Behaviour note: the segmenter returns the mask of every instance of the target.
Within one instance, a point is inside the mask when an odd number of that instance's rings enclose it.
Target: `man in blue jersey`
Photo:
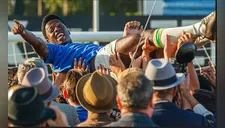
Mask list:
[[[43,34],[47,41],[45,41],[37,37],[32,33],[25,29],[25,28],[21,23],[16,20],[13,21],[17,24],[11,29],[14,34],[20,34],[24,40],[30,44],[38,55],[47,63],[52,64],[54,72],[66,72],[73,67],[73,62],[75,58],[79,60],[81,56],[84,63],[84,60],[86,64],[89,68],[89,72],[93,72],[97,66],[101,63],[108,63],[108,55],[117,52],[123,54],[122,57],[126,66],[130,65],[129,64],[130,60],[128,53],[134,49],[138,41],[139,41],[140,35],[136,34],[137,35],[129,35],[120,39],[113,41],[104,47],[96,45],[91,43],[83,44],[77,43],[73,43],[70,36],[70,32],[64,23],[62,19],[55,15],[47,15],[44,19],[42,23],[42,30]]]
[[[159,39],[160,35],[155,34],[154,30],[150,30],[143,32],[141,31],[129,34],[121,38],[115,40],[103,47],[90,43],[86,44],[74,43],[73,44],[70,36],[70,32],[65,25],[63,20],[59,17],[55,15],[50,14],[50,15],[45,16],[42,22],[42,30],[43,34],[47,41],[45,41],[37,37],[32,33],[25,29],[25,28],[21,23],[16,20],[13,21],[17,24],[11,29],[14,34],[20,34],[24,39],[27,42],[31,45],[38,55],[42,57],[45,62],[52,64],[53,70],[55,72],[66,72],[73,67],[73,62],[76,57],[78,61],[81,56],[84,63],[84,60],[86,64],[89,68],[89,72],[93,72],[101,63],[105,68],[109,68],[109,56],[119,51],[122,60],[126,68],[129,66],[130,62],[129,52],[134,52],[140,39],[141,45],[137,51],[136,57],[141,55],[142,51],[141,47],[144,43],[145,38],[148,37],[150,41],[150,45],[157,49],[158,45],[164,41]],[[156,35],[158,40],[154,41]],[[212,17],[207,19],[213,19]],[[208,26],[212,26],[210,23]],[[139,24],[136,28],[140,26]]]

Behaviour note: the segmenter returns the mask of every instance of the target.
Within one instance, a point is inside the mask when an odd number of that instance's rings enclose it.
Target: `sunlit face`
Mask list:
[[[68,29],[60,20],[54,19],[55,20],[51,20],[45,25],[45,29],[47,37],[47,41],[51,43],[58,44],[65,44],[69,42],[71,42],[70,33]]]

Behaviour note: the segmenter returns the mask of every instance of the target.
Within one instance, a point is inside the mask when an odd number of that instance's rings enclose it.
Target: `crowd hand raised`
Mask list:
[[[25,28],[20,22],[15,19],[13,20],[15,23],[16,24],[12,27],[11,32],[14,34],[23,34],[24,33],[26,29]]]
[[[100,66],[97,66],[97,71],[102,74],[109,75],[110,75],[109,69],[105,68],[101,63]]]
[[[146,70],[147,65],[150,60],[151,60],[150,55],[151,52],[155,50],[155,47],[150,45],[149,41],[149,37],[147,37],[146,36],[145,41],[142,47],[142,69],[145,70]]]
[[[213,68],[211,62],[208,62],[208,63],[210,67],[206,69],[202,69],[200,70],[200,74],[207,78],[211,84],[215,87],[216,86],[215,81],[216,83],[216,78],[215,74],[217,73],[215,73]]]
[[[141,68],[143,58],[141,57],[143,56],[139,56],[139,57],[135,59],[134,57],[133,59],[133,54],[135,53],[129,52],[129,56],[131,60],[131,63],[132,67],[136,67]]]
[[[198,102],[192,95],[190,91],[189,87],[185,81],[184,81],[180,83],[179,86],[182,94],[183,102],[184,100],[182,108],[188,109],[192,109],[194,106],[198,104]]]
[[[117,52],[116,54],[112,55],[110,55],[109,60],[110,70],[111,68],[112,72],[118,76],[118,74],[122,72],[122,71],[126,69],[125,66],[122,61],[119,53]]]
[[[151,46],[149,42],[150,41],[148,36],[147,38],[146,36],[145,41],[142,47],[142,56],[143,60],[148,61],[150,61],[150,53],[155,50],[155,46]]]
[[[82,72],[87,72],[88,74],[88,66],[86,64],[86,59],[83,60],[83,62],[82,62],[82,58],[81,56],[79,60],[78,63],[76,58],[74,58],[74,68],[72,69],[77,70],[78,70]]]
[[[128,35],[131,34],[139,34],[143,31],[143,27],[139,21],[129,21],[131,22],[127,22],[124,28],[124,30],[123,37]]]
[[[58,74],[57,72],[54,82],[52,83],[58,87],[62,87],[61,86],[64,81],[66,77],[66,72],[60,72]]]
[[[164,56],[164,57],[166,60],[170,60],[168,59],[174,56],[177,49],[177,44],[176,46],[177,43],[172,44],[170,40],[169,35],[166,35],[166,39],[164,49],[163,48],[164,52],[163,50]]]
[[[193,37],[191,33],[188,33],[182,32],[182,35],[179,37],[178,42],[177,49],[179,49],[181,45],[183,45],[185,43],[192,42],[193,44],[194,40],[193,42]]]
[[[66,115],[64,114],[66,113],[64,113],[58,108],[54,106],[49,107],[51,108],[55,111],[56,115],[56,119],[54,120],[51,119],[47,121],[47,124],[52,127],[69,127],[69,126]]]

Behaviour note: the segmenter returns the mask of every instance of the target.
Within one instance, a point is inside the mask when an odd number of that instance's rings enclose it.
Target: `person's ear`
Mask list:
[[[153,95],[150,100],[149,104],[152,109],[154,109],[154,106]]]
[[[150,116],[152,116],[154,109],[154,105],[153,96],[152,96],[149,102],[150,111],[149,109],[150,113]]]
[[[120,100],[118,96],[116,96],[117,105],[120,110],[122,110],[122,106]]]
[[[68,94],[65,88],[63,91],[63,95],[64,99],[68,100],[66,99],[68,99]]]

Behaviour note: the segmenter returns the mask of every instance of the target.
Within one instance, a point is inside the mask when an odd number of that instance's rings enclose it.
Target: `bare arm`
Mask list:
[[[48,51],[47,45],[45,43],[41,38],[37,37],[32,33],[25,29],[25,28],[19,21],[15,20],[13,21],[16,23],[12,29],[13,30],[11,30],[13,34],[20,34],[24,40],[30,44],[38,55],[42,57],[43,60],[46,60],[47,59]]]
[[[190,85],[190,90],[193,92],[195,92],[193,91],[200,88],[200,85],[197,74],[195,70],[194,66],[192,62],[191,62],[189,63],[188,64],[188,71],[190,74],[190,80],[191,78]]]

